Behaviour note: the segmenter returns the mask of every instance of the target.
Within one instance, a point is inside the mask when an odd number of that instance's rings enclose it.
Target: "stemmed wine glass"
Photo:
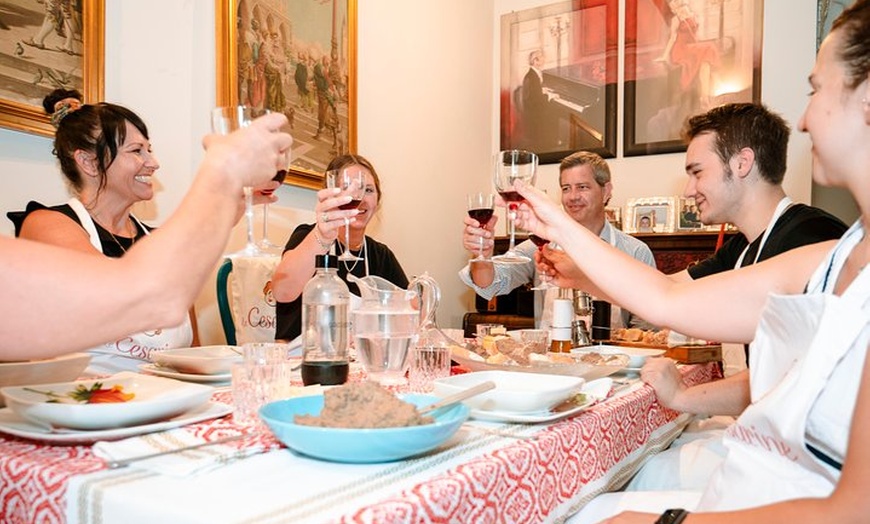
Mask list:
[[[546,239],[533,233],[528,236],[530,241],[534,243],[537,248],[542,251],[544,247],[549,243],[551,243],[551,248],[555,248],[557,246]],[[540,283],[529,289],[534,290],[547,290],[555,287],[545,275],[539,272]],[[546,194],[546,189],[541,191]]]
[[[519,204],[523,199],[513,188],[514,181],[521,180],[529,184],[534,184],[538,158],[536,154],[523,150],[510,150],[498,152],[495,165],[494,184],[497,192],[508,205],[510,234],[509,249],[504,254],[493,257],[493,260],[502,263],[525,263],[532,260],[515,250],[515,227],[516,211]]]
[[[338,207],[342,210],[348,210],[357,208],[361,203],[364,197],[366,181],[365,173],[360,166],[349,166],[344,168],[335,170],[330,170],[326,172],[327,187],[332,188],[340,188],[342,192],[351,197],[351,201]],[[349,225],[349,218],[344,217],[345,233],[345,248],[337,260],[348,261],[356,261],[364,259],[351,253]]]
[[[253,120],[269,112],[265,109],[260,109],[248,106],[239,105],[237,106],[224,106],[213,109],[211,113],[211,128],[213,133],[226,135],[250,125]],[[243,189],[245,201],[245,214],[247,230],[247,239],[245,247],[240,251],[230,254],[231,257],[254,257],[270,255],[258,247],[254,240],[253,221],[253,186],[245,186]],[[282,182],[286,175],[286,168],[277,170],[274,180]],[[289,168],[289,149],[284,162]]]
[[[482,228],[487,224],[493,215],[494,211],[494,198],[492,194],[484,193],[467,194],[467,212],[470,218],[476,220]],[[484,239],[481,235],[479,246],[478,255],[471,261],[488,261],[489,259],[483,255]]]

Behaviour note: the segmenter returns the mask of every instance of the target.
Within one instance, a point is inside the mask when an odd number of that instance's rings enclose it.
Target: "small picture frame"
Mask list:
[[[704,225],[700,222],[700,215],[695,202],[693,198],[680,197],[678,201],[677,222],[677,230],[683,231],[690,230],[700,230],[704,229]]]
[[[613,227],[622,230],[622,207],[605,207],[605,216],[607,220],[611,223]]]
[[[626,207],[625,230],[629,233],[672,233],[675,229],[675,219],[676,199],[672,197],[651,197],[645,198],[630,199]]]

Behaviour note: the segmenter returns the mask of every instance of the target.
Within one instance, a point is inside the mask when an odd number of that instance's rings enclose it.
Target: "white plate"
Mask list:
[[[152,353],[152,361],[157,365],[172,369],[180,373],[187,374],[214,375],[231,373],[232,364],[244,361],[240,353],[241,349],[231,346],[223,346],[217,345],[188,348],[173,349]]]
[[[596,352],[607,355],[621,354],[628,355],[629,361],[627,365],[627,369],[639,369],[644,365],[647,358],[662,356],[666,351],[665,349],[649,348],[643,348],[623,346],[605,345],[598,345],[596,346],[589,346],[571,350],[575,354],[581,354],[584,352]]]
[[[88,444],[98,441],[115,440],[128,437],[170,429],[202,421],[221,417],[232,412],[232,406],[217,402],[207,402],[174,418],[156,423],[131,426],[122,428],[88,431],[66,430],[53,430],[41,425],[36,425],[21,418],[8,408],[0,409],[0,432],[19,437],[43,441],[55,444]]]
[[[180,415],[208,401],[214,390],[209,386],[187,383],[165,378],[129,372],[122,372],[108,378],[38,385],[31,388],[27,386],[8,387],[0,389],[9,407],[23,418],[38,424],[84,430],[110,429],[156,422]],[[121,385],[125,393],[132,393],[136,396],[128,402],[90,404],[47,402],[51,398],[41,393],[30,390],[51,391],[59,395],[65,395],[81,385],[87,388],[98,382],[105,388]]]
[[[480,420],[503,422],[526,423],[536,423],[551,422],[572,416],[584,410],[606,398],[612,387],[612,378],[602,378],[586,383],[580,391],[587,395],[587,401],[583,404],[569,410],[556,413],[549,410],[529,413],[520,413],[504,411],[493,411],[471,410],[471,417]]]
[[[155,375],[189,382],[202,383],[214,383],[229,382],[231,379],[231,373],[225,373],[210,375],[183,373],[153,364],[139,364],[139,369],[144,372]]]
[[[13,386],[51,383],[75,380],[81,376],[91,359],[90,355],[86,353],[73,353],[49,359],[30,361],[0,362],[0,388]],[[3,398],[0,394],[0,408],[4,405]]]
[[[495,382],[496,388],[463,401],[472,409],[494,411],[529,412],[545,410],[579,392],[585,381],[578,377],[525,373],[509,371],[484,371],[457,375],[436,379],[434,383],[434,395],[444,397],[487,381]]]
[[[621,356],[615,363],[604,365],[593,365],[578,361],[574,363],[559,363],[537,364],[524,366],[516,365],[490,364],[482,360],[473,360],[453,351],[451,357],[455,361],[462,366],[472,371],[478,372],[487,371],[505,371],[581,377],[589,381],[608,376],[624,368],[630,359],[627,355]]]

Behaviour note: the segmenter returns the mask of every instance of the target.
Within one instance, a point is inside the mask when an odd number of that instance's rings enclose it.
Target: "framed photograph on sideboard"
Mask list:
[[[763,0],[626,0],[624,79],[624,156],[678,152],[686,150],[679,134],[686,119],[723,103],[738,102],[759,102],[761,93],[761,53]]]
[[[571,0],[504,14],[500,22],[500,146],[502,150],[525,149],[535,152],[543,163],[557,163],[568,154],[580,150],[596,152],[604,157],[614,157],[616,153],[617,67],[618,39],[618,0]]]
[[[357,15],[356,0],[335,0],[327,2],[320,0],[216,0],[216,33],[217,105],[243,104],[285,113],[288,118],[294,139],[292,161],[285,183],[315,189],[323,187],[324,169],[335,155],[356,151],[356,25]]]
[[[671,233],[675,231],[676,219],[676,197],[648,197],[642,198],[629,199],[626,206],[626,214],[624,224],[624,230],[628,233]]]

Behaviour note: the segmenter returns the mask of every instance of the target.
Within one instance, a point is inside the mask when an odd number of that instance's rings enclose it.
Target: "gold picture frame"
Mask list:
[[[216,0],[216,39],[217,105],[233,105],[241,103],[281,111],[287,115],[294,138],[292,162],[285,183],[311,189],[323,188],[323,173],[331,158],[339,154],[356,151],[356,80],[357,0]]]
[[[12,65],[3,75],[0,90],[0,127],[48,137],[54,136],[54,129],[41,104],[42,98],[56,88],[77,89],[83,94],[86,103],[102,101],[104,89],[104,30],[105,8],[104,0],[81,0],[81,10],[48,12],[54,3],[23,0],[18,7],[29,15],[3,20],[8,27],[0,37],[0,48],[6,63]],[[32,22],[41,18],[42,22],[34,31]]]

